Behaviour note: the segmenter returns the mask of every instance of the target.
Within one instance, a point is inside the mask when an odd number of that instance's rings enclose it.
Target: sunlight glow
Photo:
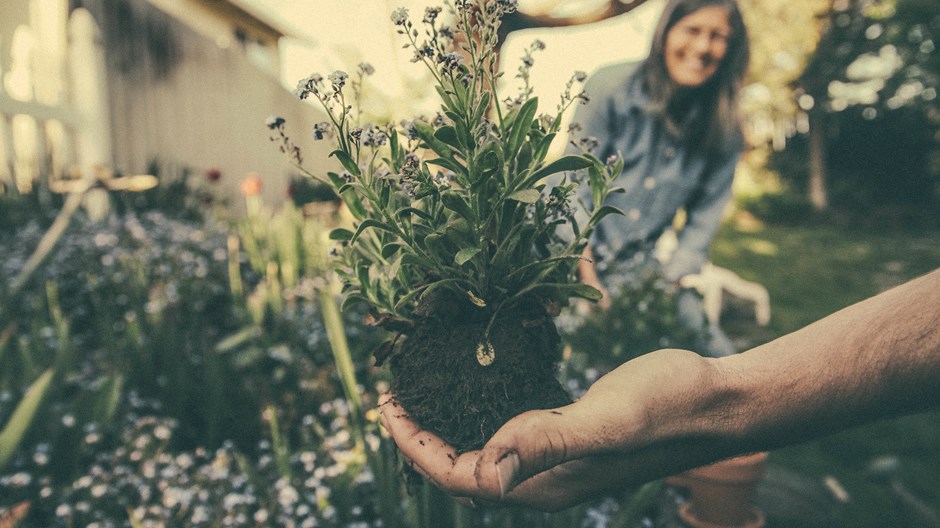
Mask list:
[[[337,0],[254,0],[260,5],[306,32],[308,38],[286,39],[282,42],[282,82],[292,89],[298,80],[313,72],[326,74],[338,68],[351,73],[361,61],[375,66],[376,73],[366,88],[377,92],[374,97],[382,108],[371,112],[394,120],[434,111],[437,107],[436,96],[430,88],[430,77],[422,65],[410,63],[411,52],[402,48],[405,41],[389,21],[389,14],[398,7],[407,7],[412,20],[420,20],[425,7],[441,3],[433,0],[376,0],[368,2],[352,2]],[[503,48],[503,67],[507,84],[503,91],[507,95],[516,92],[514,76],[524,49],[536,38],[545,42],[548,48],[536,55],[531,80],[543,109],[549,111],[553,109],[568,79],[578,70],[590,73],[603,65],[621,60],[636,60],[645,56],[654,27],[663,4],[663,0],[651,0],[630,13],[599,23],[571,28],[532,29],[518,32],[510,36]]]

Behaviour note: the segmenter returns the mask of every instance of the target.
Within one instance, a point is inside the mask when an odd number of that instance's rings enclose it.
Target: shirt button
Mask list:
[[[644,179],[643,184],[644,188],[648,190],[652,189],[656,186],[656,182],[655,178],[651,177],[648,177]]]
[[[640,211],[636,208],[631,208],[628,213],[628,217],[632,220],[635,221],[639,219],[641,215]]]

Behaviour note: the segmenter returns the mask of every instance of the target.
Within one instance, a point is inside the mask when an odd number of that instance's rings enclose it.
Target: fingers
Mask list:
[[[480,451],[458,454],[455,449],[438,436],[422,429],[408,417],[406,412],[389,394],[380,398],[380,412],[382,424],[393,438],[402,454],[411,467],[424,477],[451,495],[460,496],[477,496],[478,492],[474,471]]]
[[[578,422],[571,419],[572,405],[558,409],[531,411],[513,418],[499,430],[484,447],[475,469],[476,483],[481,492],[495,499],[503,499],[521,482],[567,461],[579,457],[582,449],[579,435],[573,433],[572,425]]]
[[[405,411],[392,397],[386,396],[379,399],[382,423],[394,439],[407,463],[427,480],[455,498],[458,503],[471,508],[484,505],[490,507],[513,504],[545,511],[556,511],[590,498],[622,478],[620,464],[609,457],[580,458],[594,448],[586,439],[597,436],[589,432],[585,436],[578,434],[578,429],[586,429],[584,418],[570,405],[559,409],[527,412],[511,420],[499,430],[482,450],[457,454],[454,448],[435,435],[422,429],[408,417]]]

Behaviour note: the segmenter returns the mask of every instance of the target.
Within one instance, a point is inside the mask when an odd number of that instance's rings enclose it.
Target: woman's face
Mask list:
[[[677,85],[688,88],[698,87],[710,79],[716,72],[727,50],[731,30],[727,8],[720,6],[705,6],[687,15],[674,24],[667,33],[664,50],[666,68],[671,78]]]

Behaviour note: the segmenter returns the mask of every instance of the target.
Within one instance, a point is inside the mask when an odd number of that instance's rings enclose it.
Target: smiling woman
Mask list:
[[[591,77],[584,89],[593,99],[572,118],[581,131],[582,140],[568,148],[571,152],[590,145],[600,159],[619,153],[624,157],[624,169],[616,183],[627,191],[611,195],[607,203],[622,210],[627,214],[610,219],[596,229],[586,260],[580,264],[582,280],[617,295],[622,286],[635,276],[638,266],[660,268],[663,276],[678,287],[683,276],[699,273],[708,260],[708,249],[732,194],[731,185],[743,142],[737,110],[737,96],[748,63],[749,47],[745,28],[736,0],[671,0],[665,7],[652,40],[649,56],[639,63],[625,62],[604,68]],[[706,326],[701,297],[688,289],[677,291],[678,317],[682,324],[703,337],[694,349],[707,356],[724,356],[735,352],[733,345],[716,325]],[[671,228],[678,212],[685,211],[685,223],[678,235],[674,253],[662,264],[654,257],[656,242],[665,231]],[[600,306],[610,305],[610,295]]]
[[[731,30],[727,8],[717,5],[702,8],[685,17],[667,33],[664,54],[666,67],[670,77],[677,85],[688,88],[699,87],[714,75],[726,53]]]

